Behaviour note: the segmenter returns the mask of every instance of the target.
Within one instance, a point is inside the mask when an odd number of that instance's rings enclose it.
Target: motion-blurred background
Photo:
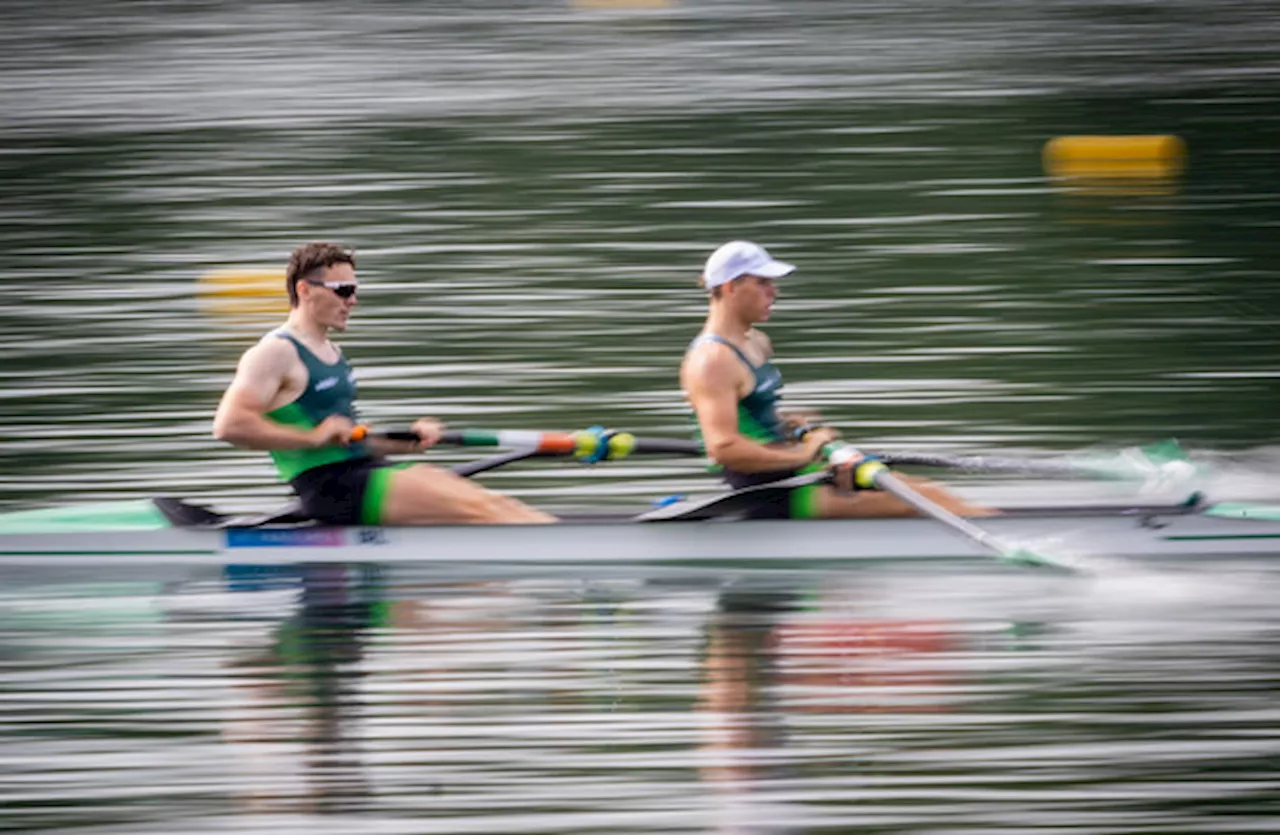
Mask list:
[[[359,250],[362,302],[344,344],[359,370],[366,415],[389,424],[435,414],[456,425],[567,429],[598,423],[651,432],[687,431],[675,370],[704,308],[694,284],[704,256],[723,240],[745,236],[798,264],[770,324],[793,400],[821,408],[849,437],[873,446],[1056,450],[1178,437],[1194,449],[1250,449],[1275,439],[1280,198],[1280,11],[1264,2],[894,1],[733,0],[341,3],[13,2],[0,9],[0,347],[4,505],[174,491],[228,497],[281,493],[264,456],[226,450],[207,436],[211,413],[241,351],[281,317],[278,284],[230,299],[207,276],[216,269],[281,271],[290,248],[306,239],[334,238]],[[1149,179],[1068,186],[1047,177],[1041,149],[1052,137],[1077,134],[1176,135],[1186,143],[1186,163]],[[573,503],[582,475],[529,482],[527,471],[508,486],[538,500]]]

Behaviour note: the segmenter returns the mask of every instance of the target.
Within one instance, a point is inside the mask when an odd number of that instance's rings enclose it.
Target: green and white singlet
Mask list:
[[[750,392],[738,401],[738,431],[744,436],[762,444],[784,443],[788,441],[785,428],[777,410],[783,384],[781,371],[767,358],[758,365],[754,364],[740,348],[721,336],[713,334],[704,334],[694,339],[687,351],[709,341],[727,346],[752,373],[753,386]],[[817,514],[817,486],[807,486],[791,490],[786,500],[758,508],[748,513],[749,518],[815,518]],[[722,477],[733,490],[770,482],[815,469],[816,464],[798,470],[755,473],[744,473],[725,468],[720,469]],[[700,433],[695,427],[695,435],[701,440]]]
[[[296,400],[265,413],[267,418],[281,425],[307,430],[314,428],[331,415],[342,415],[358,423],[355,405],[357,389],[353,370],[340,352],[336,363],[325,363],[297,338],[283,329],[277,329],[273,335],[287,340],[293,344],[307,372],[307,385]],[[330,446],[314,449],[277,450],[269,452],[283,480],[290,481],[302,472],[324,465],[347,460],[370,457],[364,443],[353,443],[346,447]]]
[[[314,449],[277,450],[270,453],[282,479],[290,483],[301,501],[304,511],[322,522],[346,525],[375,525],[381,523],[383,505],[393,472],[410,464],[394,464],[371,455],[363,442],[344,446],[333,445]],[[302,393],[293,401],[266,413],[267,418],[279,424],[306,430],[313,428],[332,415],[342,415],[357,423],[358,417],[355,405],[357,387],[352,369],[341,354],[335,363],[325,363],[293,335],[279,328],[274,335],[292,342],[307,372],[307,383]]]
[[[723,337],[713,334],[703,334],[692,341],[687,350],[691,351],[701,344],[716,343],[728,347],[747,367],[753,375],[753,389],[738,402],[738,429],[741,434],[760,443],[775,443],[785,440],[782,423],[776,411],[783,383],[781,373],[767,358],[757,367],[739,347]]]

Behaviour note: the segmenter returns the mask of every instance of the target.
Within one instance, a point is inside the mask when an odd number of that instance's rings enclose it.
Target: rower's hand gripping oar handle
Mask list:
[[[832,471],[834,485],[839,489],[879,489],[877,481],[881,474],[888,473],[888,467],[876,456],[866,453],[848,444],[837,441],[824,446],[820,457],[825,460]]]

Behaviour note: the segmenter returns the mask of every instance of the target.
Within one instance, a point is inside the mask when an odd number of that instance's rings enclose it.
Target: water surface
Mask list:
[[[770,3],[753,0],[451,4],[386,1],[362,4],[68,3],[8,2],[0,13],[0,362],[0,508],[169,494],[258,510],[284,498],[263,455],[224,448],[209,437],[211,414],[241,352],[282,317],[278,300],[231,303],[210,294],[211,270],[280,267],[299,241],[329,237],[357,247],[363,292],[344,347],[358,369],[365,415],[387,427],[432,414],[461,427],[571,429],[597,424],[681,437],[689,427],[675,372],[705,308],[694,281],[706,254],[728,238],[752,238],[796,265],[769,325],[792,403],[819,409],[848,436],[872,448],[1020,454],[1113,449],[1175,436],[1197,457],[1232,465],[1213,482],[1216,494],[1276,497],[1278,134],[1277,13],[1262,2],[1202,2]],[[760,579],[549,576],[485,583],[349,567],[274,586],[196,574],[173,584],[0,578],[0,828],[49,832],[992,832],[1269,832],[1276,817],[1276,570],[1263,559],[1072,578],[977,563]],[[696,461],[500,469],[485,481],[552,510],[649,500],[713,486]],[[1065,190],[1044,177],[1039,149],[1053,135],[1175,132],[1190,150],[1178,179]],[[960,489],[1007,497],[1095,495],[1101,487],[985,485],[957,478]]]

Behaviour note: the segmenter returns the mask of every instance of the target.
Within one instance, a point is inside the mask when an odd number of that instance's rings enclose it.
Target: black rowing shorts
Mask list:
[[[315,467],[298,474],[290,483],[299,498],[304,512],[319,521],[331,525],[381,525],[382,510],[393,471],[410,465],[393,463],[381,458],[365,457],[340,461]]]
[[[820,485],[812,484],[776,493],[748,510],[745,514],[746,519],[800,519],[817,517],[817,492]],[[722,477],[730,489],[738,490],[792,477],[809,469],[752,473],[742,473],[725,468],[722,472]]]

